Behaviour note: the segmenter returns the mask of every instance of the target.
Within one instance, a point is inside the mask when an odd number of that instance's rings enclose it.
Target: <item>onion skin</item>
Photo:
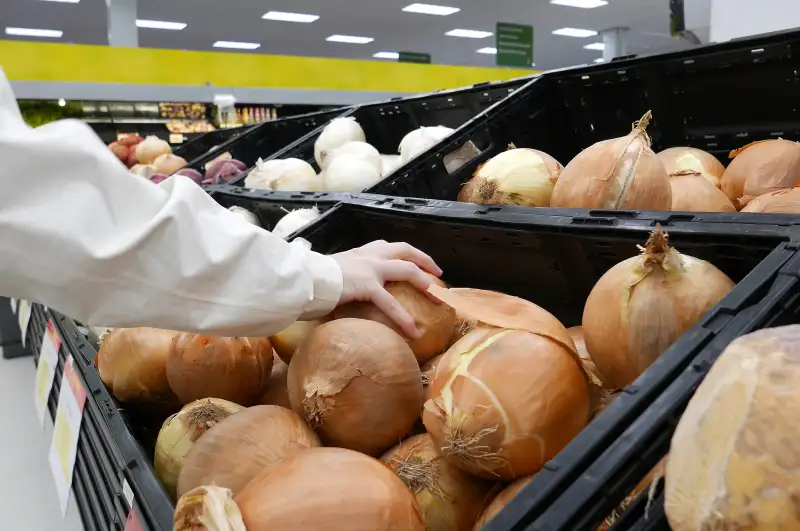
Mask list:
[[[288,386],[292,408],[312,426],[326,445],[352,449],[370,455],[379,455],[409,432],[420,413],[424,398],[421,373],[413,353],[402,337],[384,325],[372,321],[356,319],[340,319],[320,325],[297,350],[289,367]]]
[[[292,411],[276,406],[253,406],[225,419],[208,431],[193,445],[186,458],[178,480],[177,493],[182,495],[199,486],[213,484],[230,489],[235,496],[260,472],[273,468],[283,459],[296,453],[321,446],[319,440],[312,430]]]
[[[688,147],[673,147],[659,152],[657,156],[664,166],[669,176],[687,170],[699,173],[706,179],[719,189],[721,185],[721,178],[725,171],[724,165],[712,154],[696,148]]]
[[[187,493],[179,499],[175,509],[173,525],[173,531],[247,531],[244,525],[241,514],[232,497],[232,493],[227,489],[215,486],[201,486]]]
[[[658,463],[636,486],[611,514],[597,529],[597,531],[604,531],[610,529],[614,524],[619,516],[625,512],[641,493],[647,491],[649,492],[654,483],[657,483],[664,475],[665,466],[668,455]]]
[[[447,463],[428,434],[422,434],[410,437],[385,454],[381,460],[393,469],[414,494],[426,524],[428,531],[458,531],[464,529],[470,529],[478,517],[482,506],[487,500],[492,484],[474,477]]]
[[[751,143],[737,150],[732,151],[730,155],[731,161],[722,178],[721,189],[738,207],[745,207],[750,199],[767,193],[789,188],[800,183],[800,144],[782,139],[774,139]]]
[[[291,404],[289,399],[287,382],[288,370],[288,365],[281,360],[276,354],[273,361],[273,368],[271,373],[270,380],[267,390],[259,401],[263,405],[276,405],[287,409],[291,409]]]
[[[170,387],[182,403],[188,403],[201,398],[211,396],[234,402],[246,406],[254,405],[263,394],[268,384],[272,367],[273,353],[269,340],[265,338],[236,338],[216,337],[186,333],[174,337],[167,361],[166,372]]]
[[[116,157],[125,165],[130,155],[130,152],[128,147],[118,142],[114,142],[108,145],[109,150],[113,152]]]
[[[737,212],[736,208],[727,196],[702,174],[693,170],[684,170],[670,175],[670,182],[672,193],[672,210],[676,211],[699,212]]]
[[[473,531],[480,531],[508,505],[521,491],[531,480],[534,476],[527,476],[519,479],[501,491],[483,511],[478,520],[473,527]]]
[[[162,154],[155,159],[152,164],[156,173],[168,175],[168,176],[183,168],[187,165],[187,161],[181,157],[175,155],[171,154]]]
[[[650,141],[645,129],[651,117],[649,111],[627,136],[597,143],[578,154],[564,169],[554,187],[550,207],[624,210],[670,210],[672,203],[670,184],[666,169],[650,147]]]
[[[290,363],[294,353],[305,338],[313,332],[319,325],[320,321],[297,321],[282,331],[269,337],[274,349],[277,354],[286,364]]]
[[[768,193],[757,197],[749,202],[742,212],[755,213],[777,213],[796,214],[800,213],[800,187],[794,187],[792,188]]]
[[[134,147],[145,139],[143,137],[136,135],[125,135],[119,138],[116,142],[129,148]]]
[[[438,304],[429,299],[425,294],[408,282],[387,282],[384,287],[411,315],[421,336],[408,342],[419,364],[423,364],[446,349],[455,329],[455,311],[445,304]],[[364,319],[378,322],[387,326],[402,336],[399,326],[371,302],[352,302],[336,308],[332,314],[333,319],[348,318]],[[430,274],[426,274],[431,283],[440,286],[445,286],[442,281]]]
[[[431,359],[421,368],[423,387],[425,394],[425,400],[430,399],[429,386],[435,374],[436,370],[444,355],[443,353]]]
[[[597,412],[605,408],[608,402],[611,391],[603,388],[603,378],[599,370],[586,349],[583,331],[582,327],[578,326],[567,329],[579,355],[582,366],[589,378],[589,389],[593,416],[596,416]]]
[[[425,531],[426,527],[414,497],[395,473],[382,463],[363,454],[340,448],[316,448],[290,456],[273,469],[256,477],[235,499],[242,513],[247,531],[374,531],[381,530],[404,531]]]
[[[592,290],[585,305],[582,325],[587,349],[600,372],[606,389],[621,389],[632,383],[641,374],[676,340],[699,321],[701,317],[730,292],[734,284],[727,276],[710,263],[680,253],[669,247],[667,235],[659,227],[651,234],[643,254],[628,259],[614,266],[600,278]]]
[[[135,150],[137,158],[141,164],[150,165],[158,157],[163,154],[172,154],[172,149],[168,142],[164,141],[153,135],[147,137],[141,142],[137,144]]]

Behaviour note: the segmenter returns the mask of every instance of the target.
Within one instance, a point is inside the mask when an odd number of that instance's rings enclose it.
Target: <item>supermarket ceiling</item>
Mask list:
[[[184,23],[186,27],[179,31],[139,28],[139,46],[147,47],[213,51],[215,41],[235,41],[260,44],[254,53],[369,59],[376,53],[404,51],[430,53],[435,64],[493,66],[496,57],[476,50],[495,47],[493,35],[480,39],[445,36],[450,30],[463,29],[493,32],[497,21],[531,24],[534,28],[534,58],[537,69],[549,69],[588,63],[603,56],[601,51],[584,49],[585,45],[601,42],[599,37],[578,38],[551,34],[554,30],[567,27],[598,31],[617,26],[628,27],[628,53],[651,53],[685,47],[685,42],[669,37],[668,0],[607,0],[608,4],[591,10],[552,4],[549,0],[427,0],[432,4],[459,8],[458,12],[445,16],[403,12],[414,0],[138,0],[138,19]],[[57,39],[35,38],[0,35],[7,39],[47,40],[87,44],[107,44],[106,6],[104,0],[0,0],[0,28],[15,27],[63,31],[63,36]],[[318,19],[310,23],[285,22],[261,19],[269,10],[316,15]],[[368,37],[375,40],[364,44],[330,42],[325,39],[333,35]]]

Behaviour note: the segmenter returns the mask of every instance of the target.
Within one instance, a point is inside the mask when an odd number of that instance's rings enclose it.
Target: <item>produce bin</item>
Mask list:
[[[233,139],[237,138],[251,129],[253,126],[249,125],[235,128],[218,129],[201,135],[191,141],[181,145],[173,150],[173,154],[184,158],[191,165],[199,158],[207,154],[213,149]]]
[[[546,73],[465,124],[452,135],[366,191],[374,194],[454,200],[463,184],[469,180],[480,164],[503,151],[512,143],[517,147],[535,148],[548,153],[565,165],[582,150],[597,142],[626,135],[647,110],[652,110],[653,120],[648,128],[656,152],[670,147],[686,145],[712,152],[722,163],[727,163],[729,152],[753,141],[775,138],[800,139],[800,116],[795,95],[800,84],[797,72],[800,62],[800,32],[794,31],[609,63]],[[470,140],[482,153],[450,174],[444,167],[443,158]]]

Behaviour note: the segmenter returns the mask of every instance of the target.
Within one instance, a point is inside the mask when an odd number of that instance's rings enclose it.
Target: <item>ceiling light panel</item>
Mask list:
[[[593,61],[596,63],[602,63],[606,61],[602,58],[598,58]]]
[[[79,0],[42,0],[45,1],[55,2],[66,3],[78,3],[81,1]]]
[[[61,38],[63,35],[63,31],[59,30],[37,29],[13,27],[6,27],[5,30],[6,35],[35,37],[56,38]]]
[[[477,53],[484,54],[490,54],[494,55],[497,54],[497,49],[493,47],[487,47],[476,50]]]
[[[373,54],[372,58],[386,59],[390,59],[395,60],[399,59],[399,53],[397,52],[380,52]]]
[[[253,50],[258,48],[262,45],[259,43],[253,43],[233,41],[216,41],[213,45],[213,47],[220,48],[238,49],[249,50]]]
[[[405,7],[402,10],[406,12],[442,16],[446,16],[451,15],[460,11],[460,8],[453,7],[419,3],[415,3]]]
[[[572,28],[564,28],[558,29],[552,32],[554,35],[569,36],[569,37],[584,38],[590,37],[598,35],[598,31],[584,29]]]
[[[446,33],[445,35],[450,36],[466,38],[480,39],[488,37],[493,35],[493,33],[484,31],[464,29],[455,29]]]
[[[608,1],[604,0],[550,0],[551,4],[564,6],[571,7],[587,9],[591,9],[608,5]]]
[[[262,18],[267,20],[291,22],[302,23],[310,23],[318,20],[321,16],[310,14],[305,14],[275,11],[270,11],[263,15]]]
[[[187,25],[186,23],[172,22],[165,21],[145,20],[137,20],[136,23],[137,27],[141,28],[152,29],[170,30],[177,31],[183,30]]]
[[[605,49],[604,43],[594,43],[584,46],[584,49],[591,50],[596,50],[601,51]]]
[[[332,35],[326,39],[326,41],[333,42],[345,43],[356,44],[366,44],[374,41],[374,38],[357,36],[343,35]]]

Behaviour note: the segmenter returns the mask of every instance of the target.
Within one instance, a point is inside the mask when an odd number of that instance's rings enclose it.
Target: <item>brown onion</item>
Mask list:
[[[668,245],[668,236],[659,225],[651,235],[642,254],[620,262],[603,275],[593,288],[585,304],[582,325],[587,349],[600,372],[606,389],[622,388],[632,383],[642,373],[673,343],[731,290],[734,284],[727,276],[710,263],[680,253]]]
[[[405,340],[386,326],[373,321],[357,319],[338,319],[319,326],[298,349],[289,367],[288,386],[292,408],[316,430],[325,444],[356,450],[369,455],[379,455],[409,431],[420,413],[424,399],[421,374],[417,361]]]
[[[414,319],[415,324],[421,335],[418,339],[409,340],[409,344],[420,366],[434,356],[440,354],[446,349],[455,329],[455,312],[449,306],[431,301],[425,294],[408,282],[387,282],[384,287]],[[335,309],[333,313],[333,319],[348,318],[365,319],[381,323],[389,327],[397,333],[401,333],[397,324],[373,304],[369,302],[351,302]],[[442,281],[432,275],[428,275],[431,283],[440,286],[445,285]]]
[[[173,524],[173,531],[247,531],[243,522],[241,513],[233,500],[230,490],[215,486],[201,486],[187,493],[179,499],[175,509]]]
[[[444,355],[445,354],[441,354],[429,360],[421,369],[423,388],[425,395],[425,400],[430,398],[428,390],[431,381],[435,373],[437,367]]]
[[[645,130],[652,116],[649,111],[635,124],[631,133],[624,137],[599,142],[582,151],[565,167],[555,185],[551,200],[551,207],[578,208],[652,210],[669,210],[672,202],[669,178],[663,165],[651,148],[651,141]]]
[[[657,156],[664,166],[668,175],[679,173],[688,170],[699,173],[717,188],[721,187],[721,178],[725,171],[724,165],[712,154],[696,148],[688,147],[674,147],[659,152]]]
[[[276,406],[254,406],[223,420],[208,431],[193,445],[186,458],[178,480],[177,491],[180,496],[199,486],[213,484],[230,489],[235,495],[256,476],[264,470],[273,468],[283,459],[295,453],[320,446],[317,436],[297,415],[290,410]]]
[[[135,146],[140,143],[145,139],[141,136],[130,134],[119,137],[117,141],[118,143],[130,148]]]
[[[414,494],[426,524],[428,531],[457,531],[470,528],[476,520],[491,488],[491,483],[476,478],[447,463],[428,434],[420,434],[407,439],[385,454],[381,460],[393,469]]]
[[[379,461],[354,451],[338,448],[316,448],[287,457],[271,471],[261,473],[234,499],[241,511],[247,531],[366,531],[381,530],[404,531],[425,531],[425,525],[414,497],[395,473]]]
[[[683,413],[672,437],[665,475],[665,513],[672,529],[791,530],[800,529],[800,514],[796,508],[800,492],[800,455],[796,446],[800,437],[800,401],[797,396],[800,385],[800,325],[760,330],[734,340],[713,364]]]
[[[791,187],[800,183],[800,143],[781,139],[754,142],[730,153],[732,159],[722,178],[721,189],[738,207],[744,207],[752,199],[767,193]]]
[[[195,442],[212,427],[232,414],[242,411],[244,407],[228,401],[212,398],[195,401],[187,405],[179,412],[169,417],[164,423],[158,435],[155,448],[154,466],[156,474],[169,494],[175,498],[178,478],[187,454]]]
[[[480,531],[508,505],[521,491],[531,480],[533,476],[528,476],[519,479],[501,491],[483,511],[473,528],[473,531]]]
[[[567,329],[568,332],[576,348],[583,367],[589,379],[589,387],[593,416],[600,408],[604,409],[610,393],[603,385],[603,380],[597,367],[591,358],[586,348],[583,331],[582,327],[578,326]]]
[[[670,182],[672,193],[672,210],[676,211],[697,212],[737,212],[736,208],[727,196],[702,174],[693,170],[684,170],[670,175]]]
[[[187,161],[181,157],[170,153],[168,154],[163,154],[157,157],[152,163],[155,173],[164,174],[169,176],[187,165]]]
[[[151,135],[146,137],[143,141],[137,144],[135,150],[136,156],[140,163],[146,165],[152,164],[153,161],[159,156],[163,154],[169,154],[173,152],[168,142],[160,139],[157,136]]]
[[[116,157],[124,164],[126,163],[128,158],[130,155],[130,151],[128,147],[118,142],[114,142],[108,145],[109,150],[113,152]]]
[[[176,335],[172,343],[167,361],[167,376],[171,389],[184,404],[210,395],[247,406],[257,403],[268,385],[273,359],[273,352],[269,340],[265,338],[238,338],[216,337],[186,333]]]
[[[769,193],[757,197],[748,202],[747,206],[741,212],[758,213],[779,213],[796,214],[800,213],[800,186]]]
[[[166,373],[167,360],[172,340],[179,332],[149,328],[114,329],[103,339],[96,360],[98,371],[103,382],[111,391],[117,399],[123,402],[149,402],[174,401],[174,396],[169,385]]]
[[[276,354],[273,361],[273,366],[267,390],[261,398],[260,403],[264,405],[275,405],[291,409],[287,385],[288,365],[281,360]]]
[[[627,510],[642,492],[648,492],[648,496],[654,493],[653,489],[658,481],[664,477],[664,472],[667,456],[652,469],[648,473],[636,486],[611,514],[604,521],[595,531],[603,531],[611,528],[619,517]]]
[[[293,355],[299,345],[320,323],[319,321],[297,321],[280,332],[270,337],[270,341],[278,356],[287,364],[291,361]]]

